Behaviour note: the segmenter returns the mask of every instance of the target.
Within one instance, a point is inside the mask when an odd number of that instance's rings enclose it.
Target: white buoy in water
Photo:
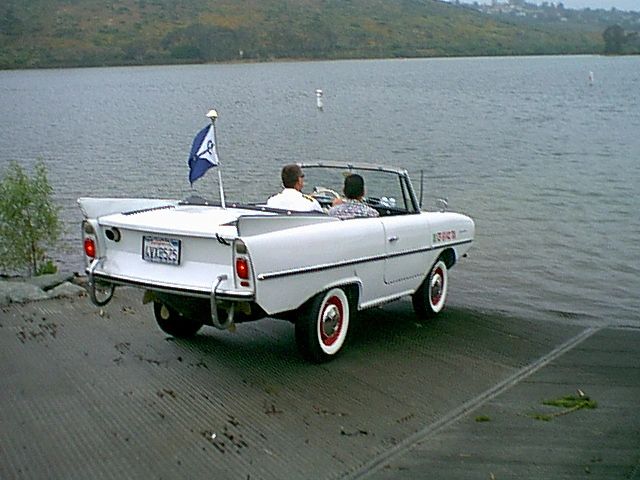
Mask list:
[[[321,110],[323,109],[323,104],[322,100],[323,92],[321,89],[316,89],[315,91],[317,103],[317,108]]]
[[[594,81],[594,75],[593,71],[590,71],[589,74],[588,79],[589,77],[589,84],[592,85],[593,85]]]

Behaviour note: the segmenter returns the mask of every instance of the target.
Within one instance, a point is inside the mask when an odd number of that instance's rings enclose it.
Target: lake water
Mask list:
[[[186,162],[192,138],[207,122],[204,113],[214,106],[219,112],[217,133],[227,200],[258,201],[279,189],[279,167],[289,162],[324,160],[380,163],[407,168],[418,187],[420,169],[426,173],[424,204],[430,208],[438,197],[448,197],[450,209],[468,214],[476,220],[477,240],[468,258],[452,271],[450,304],[485,311],[496,311],[541,320],[556,319],[583,324],[610,323],[640,325],[640,57],[614,58],[585,56],[351,61],[81,69],[0,72],[0,168],[15,159],[30,169],[38,158],[44,160],[66,227],[63,248],[53,256],[66,268],[81,271],[80,214],[75,202],[79,196],[118,196],[185,197],[191,193]],[[212,196],[217,190],[215,173],[196,183],[196,193]],[[324,111],[316,109],[315,88],[324,89]]]

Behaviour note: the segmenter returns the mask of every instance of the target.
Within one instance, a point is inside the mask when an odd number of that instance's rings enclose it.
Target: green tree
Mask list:
[[[61,228],[58,215],[59,209],[52,202],[51,197],[52,189],[48,182],[45,164],[40,159],[36,164],[33,177],[28,176],[17,162],[11,162],[6,170],[0,183],[0,268],[11,271],[20,271],[28,268],[30,274],[39,274],[44,267],[50,266],[51,262],[46,260],[45,247],[54,247],[61,236]]]
[[[624,42],[625,44],[626,38],[625,31],[621,26],[617,25],[613,25],[606,28],[603,33],[603,37],[605,44],[605,53],[610,54],[618,54],[622,53]]]

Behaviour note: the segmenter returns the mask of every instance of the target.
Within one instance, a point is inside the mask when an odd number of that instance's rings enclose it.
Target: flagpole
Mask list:
[[[214,142],[216,150],[218,149],[218,145],[216,135],[215,124],[216,118],[217,120],[218,115],[216,110],[212,109],[206,115],[211,121],[213,128],[213,132]],[[220,193],[221,205],[223,209],[226,209],[226,205],[223,187],[221,172],[221,167],[219,164],[217,170],[218,171],[219,189]],[[219,151],[218,156],[219,158]]]

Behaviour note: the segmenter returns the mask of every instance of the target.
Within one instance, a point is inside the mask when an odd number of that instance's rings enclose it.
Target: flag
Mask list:
[[[189,166],[189,180],[191,184],[204,175],[207,170],[219,164],[219,160],[216,147],[214,129],[213,125],[209,125],[198,132],[193,141],[188,162]]]

